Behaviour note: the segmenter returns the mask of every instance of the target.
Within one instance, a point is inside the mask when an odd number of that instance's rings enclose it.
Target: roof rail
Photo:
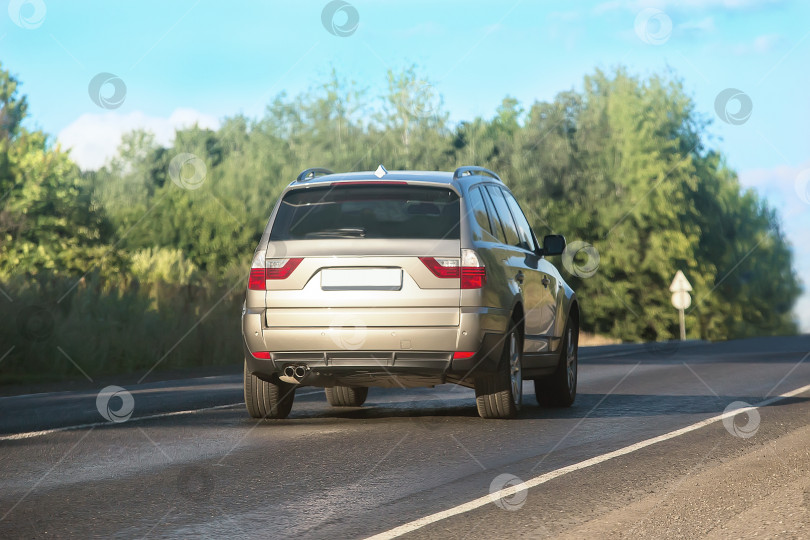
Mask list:
[[[497,174],[490,170],[482,167],[476,166],[461,166],[454,171],[453,178],[455,180],[463,176],[468,175],[486,175],[491,177],[503,183],[501,179]]]
[[[328,169],[322,168],[310,168],[301,172],[296,179],[296,182],[299,182],[325,175],[334,174],[334,172]]]

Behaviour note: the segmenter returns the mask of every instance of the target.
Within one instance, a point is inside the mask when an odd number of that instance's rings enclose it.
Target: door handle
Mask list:
[[[543,276],[541,282],[545,288],[548,288],[550,281],[547,276]]]
[[[524,275],[522,271],[520,271],[516,274],[515,279],[517,282],[522,284],[524,280]]]

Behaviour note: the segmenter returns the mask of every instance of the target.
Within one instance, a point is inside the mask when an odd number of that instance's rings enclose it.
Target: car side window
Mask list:
[[[497,242],[502,244],[506,242],[506,238],[503,229],[497,216],[493,202],[483,186],[480,189],[481,194],[485,204],[490,222],[490,226],[493,232]]]
[[[503,193],[516,224],[521,243],[520,247],[529,251],[534,251],[535,247],[531,227],[514,196],[508,190],[503,190]]]
[[[487,186],[487,190],[494,204],[497,213],[498,219],[503,228],[504,233],[506,237],[506,243],[513,246],[520,247],[521,243],[518,234],[517,229],[502,192],[497,186]]]
[[[489,215],[486,204],[484,200],[484,196],[479,187],[474,187],[468,191],[469,210],[472,214],[474,221],[479,226],[474,231],[475,240],[489,241],[498,240],[493,234]]]

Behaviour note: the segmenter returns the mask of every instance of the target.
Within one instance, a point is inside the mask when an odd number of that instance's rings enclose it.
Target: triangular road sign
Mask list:
[[[691,291],[693,290],[691,285],[685,276],[682,271],[678,270],[669,288],[671,292]]]

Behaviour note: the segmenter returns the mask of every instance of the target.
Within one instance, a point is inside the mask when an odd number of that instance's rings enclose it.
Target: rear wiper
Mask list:
[[[305,236],[310,237],[335,238],[345,237],[346,238],[363,238],[366,236],[366,232],[364,228],[340,228],[336,229],[328,229],[309,233]]]

